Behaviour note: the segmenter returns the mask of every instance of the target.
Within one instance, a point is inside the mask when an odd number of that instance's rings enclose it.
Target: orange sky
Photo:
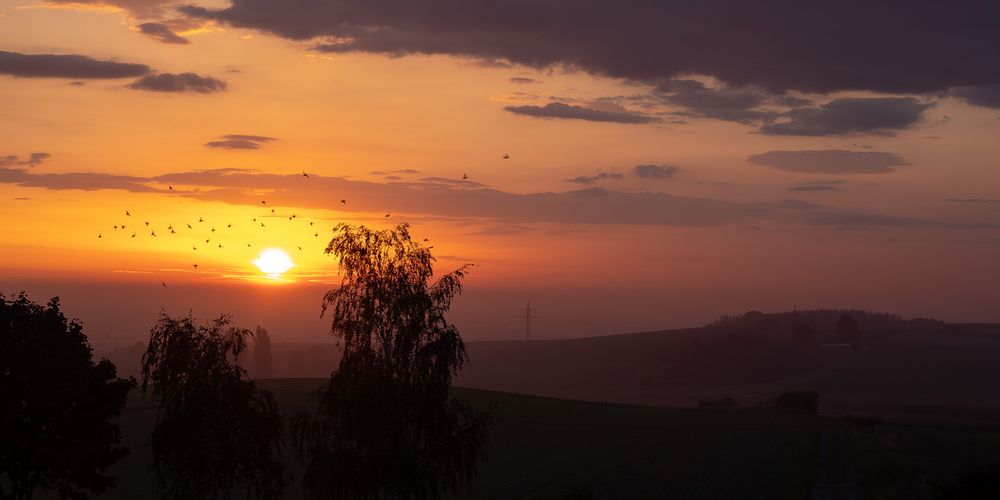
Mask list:
[[[139,32],[138,24],[178,18],[141,9],[173,3],[143,0],[75,5],[15,0],[0,4],[0,51],[26,55],[74,53],[94,60],[144,64],[161,73],[193,73],[225,81],[224,92],[146,91],[128,87],[136,78],[30,77],[0,70],[0,206],[0,291],[78,296],[80,318],[113,330],[118,308],[85,299],[87,282],[136,305],[129,320],[140,329],[159,306],[242,311],[250,322],[281,317],[256,317],[246,298],[264,293],[300,316],[318,316],[318,302],[298,299],[336,281],[336,262],[322,251],[338,221],[384,226],[410,221],[417,237],[430,239],[442,270],[477,263],[455,315],[469,338],[510,338],[519,335],[516,307],[532,299],[544,313],[538,329],[552,337],[699,324],[719,315],[755,308],[854,307],[957,320],[1000,320],[995,300],[1000,273],[999,111],[940,93],[909,94],[928,104],[916,120],[897,127],[808,136],[762,133],[761,124],[700,116],[672,101],[653,101],[655,82],[614,78],[583,70],[494,64],[445,54],[390,57],[365,52],[325,53],[310,49],[315,43],[212,20],[175,31],[187,44],[167,44]],[[808,151],[855,163],[866,154],[896,155],[900,162],[881,173],[846,173],[839,162],[826,171],[793,171],[747,160],[768,151]],[[536,117],[504,110],[508,106],[543,106],[554,101],[600,113],[655,117],[649,124]],[[297,264],[281,283],[266,281],[250,262],[267,246],[284,249]],[[876,90],[790,91],[785,95],[819,105],[840,99],[900,97]],[[252,150],[205,147],[232,134],[271,137]],[[321,322],[309,320],[294,328],[296,337],[323,335]],[[727,86],[712,75],[682,75],[714,90]],[[636,165],[656,165],[663,175],[640,177]],[[602,174],[587,184],[567,180]],[[221,1],[199,4],[214,9],[229,5]],[[50,155],[31,164],[30,154]]]

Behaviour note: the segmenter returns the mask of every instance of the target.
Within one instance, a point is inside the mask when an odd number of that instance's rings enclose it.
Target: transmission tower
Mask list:
[[[528,301],[525,311],[525,314],[520,317],[525,319],[525,326],[526,340],[532,340],[531,325],[532,319],[539,319],[539,317],[533,313],[533,309]]]

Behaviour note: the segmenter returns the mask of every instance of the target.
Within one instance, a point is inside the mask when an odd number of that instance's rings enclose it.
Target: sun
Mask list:
[[[264,273],[272,277],[276,277],[284,273],[295,266],[289,257],[283,250],[273,248],[264,250],[253,263]]]

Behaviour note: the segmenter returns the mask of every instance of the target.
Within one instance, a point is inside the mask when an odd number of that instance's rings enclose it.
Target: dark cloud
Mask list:
[[[147,74],[150,70],[148,66],[141,64],[126,63],[98,60],[80,55],[37,54],[31,55],[4,51],[0,51],[0,73],[18,77],[47,78],[103,79],[134,77]]]
[[[1000,108],[1000,84],[963,87],[952,89],[951,95],[973,105],[994,108]]]
[[[1000,199],[969,198],[947,198],[942,201],[956,203],[979,204],[1000,204]]]
[[[703,83],[695,80],[672,80],[658,84],[655,91],[665,103],[683,108],[685,112],[675,113],[684,116],[711,118],[742,123],[752,123],[776,118],[778,114],[775,110],[760,109],[765,106],[802,106],[810,103],[809,101],[788,96],[777,95],[755,87],[734,88],[723,84],[713,88],[707,86]]]
[[[528,84],[537,83],[538,81],[532,78],[524,77],[512,77],[509,79],[511,83],[520,84]]]
[[[176,74],[168,73],[149,74],[128,85],[131,89],[160,92],[179,92],[212,93],[224,91],[227,87],[226,82],[209,76],[203,76],[189,72]]]
[[[363,52],[396,55],[415,54],[443,54],[540,67],[559,65],[609,76],[650,82],[686,74],[706,74],[732,85],[754,85],[776,91],[793,90],[822,93],[845,90],[869,90],[890,93],[922,93],[955,87],[1000,83],[1000,65],[996,64],[996,47],[1000,46],[1000,4],[893,0],[877,3],[855,0],[821,4],[791,0],[772,1],[768,6],[737,0],[709,0],[697,2],[657,2],[626,0],[612,4],[597,0],[513,0],[506,2],[461,2],[434,0],[413,3],[370,0],[232,0],[231,6],[219,10],[190,6],[180,8],[187,15],[267,32],[298,41],[328,36],[319,49],[334,52]]]
[[[211,141],[204,144],[205,147],[220,149],[253,150],[259,149],[264,144],[277,140],[276,138],[264,136],[239,134],[229,134],[221,136],[221,140]]]
[[[590,176],[578,176],[570,179],[566,179],[566,182],[581,184],[593,184],[601,180],[620,180],[624,178],[624,175],[620,173],[606,172],[601,172]]]
[[[902,157],[894,153],[865,151],[861,152],[842,150],[804,150],[800,151],[770,151],[749,156],[747,160],[751,163],[770,167],[780,170],[816,174],[831,174],[835,175],[846,174],[886,173],[894,171],[895,166],[909,165]]]
[[[19,156],[13,155],[4,156],[0,157],[0,167],[8,167],[29,166],[33,167],[39,165],[52,156],[48,153],[44,152],[33,152],[26,158],[22,160]]]
[[[649,179],[668,179],[672,178],[680,171],[679,167],[666,165],[661,166],[657,165],[646,164],[644,165],[638,165],[634,167],[634,172],[637,177]]]
[[[541,106],[528,105],[518,106],[506,106],[504,110],[517,114],[541,118],[572,119],[591,121],[630,124],[644,124],[659,121],[659,118],[644,115],[625,111],[606,111],[588,108],[556,102]]]
[[[190,44],[189,40],[177,34],[166,25],[162,23],[148,22],[137,26],[142,33],[163,43],[172,44]]]
[[[908,128],[918,122],[922,117],[924,111],[933,106],[933,103],[910,97],[887,97],[885,98],[848,98],[836,99],[818,107],[802,107],[792,109],[782,114],[783,120],[764,124],[759,131],[769,135],[790,135],[813,136],[870,134],[890,134],[896,130]]]

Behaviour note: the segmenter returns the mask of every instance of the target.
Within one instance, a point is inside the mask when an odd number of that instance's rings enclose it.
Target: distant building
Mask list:
[[[261,379],[271,378],[272,374],[272,346],[267,330],[257,326],[254,343],[254,378]]]

